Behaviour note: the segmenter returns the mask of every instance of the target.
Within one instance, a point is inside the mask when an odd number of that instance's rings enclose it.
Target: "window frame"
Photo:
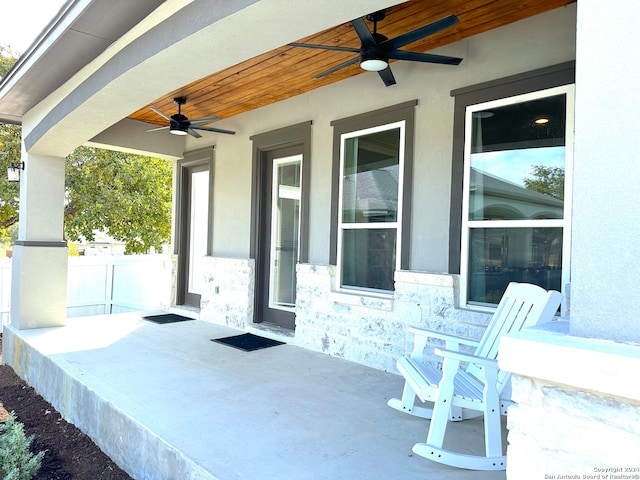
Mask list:
[[[406,120],[391,123],[345,133],[340,136],[340,170],[338,192],[337,261],[338,291],[355,291],[386,295],[392,294],[394,290],[384,290],[352,285],[343,285],[343,258],[342,254],[345,230],[396,230],[395,272],[401,268],[401,254],[400,250],[402,245],[403,204],[405,165]],[[396,129],[399,130],[400,135],[398,153],[398,185],[396,222],[344,222],[343,210],[344,190],[345,144],[349,139]]]
[[[571,223],[571,208],[573,176],[574,114],[574,106],[575,84],[567,84],[543,89],[517,95],[513,95],[489,101],[467,105],[465,109],[464,134],[464,151],[462,193],[462,207],[460,255],[460,305],[468,308],[480,310],[492,310],[496,306],[473,303],[469,303],[468,293],[469,281],[469,259],[471,230],[476,229],[526,228],[562,228],[562,257],[561,290],[565,290],[570,281]],[[471,171],[471,152],[472,116],[474,112],[511,105],[553,96],[565,94],[566,107],[565,128],[565,165],[564,210],[562,219],[487,220],[469,220],[470,192],[469,188]],[[564,314],[567,306],[563,306]]]
[[[338,221],[343,212],[338,208],[342,195],[339,191],[342,162],[341,154],[342,144],[342,135],[352,132],[356,132],[394,123],[404,121],[404,167],[402,193],[400,200],[403,212],[399,212],[401,228],[399,241],[396,245],[396,260],[399,269],[409,269],[410,259],[410,242],[412,181],[413,169],[415,126],[415,109],[419,100],[411,100],[402,103],[386,107],[366,113],[331,121],[330,124],[333,128],[332,181],[330,238],[329,253],[329,264],[336,266],[337,276],[341,279],[341,272],[338,268]],[[392,296],[394,292],[383,292],[367,289],[342,289],[337,285],[333,288],[341,293],[388,297]]]

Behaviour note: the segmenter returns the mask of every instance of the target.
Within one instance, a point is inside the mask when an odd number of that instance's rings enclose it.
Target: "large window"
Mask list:
[[[394,291],[394,272],[400,268],[398,249],[401,244],[401,229],[404,167],[405,121],[380,126],[341,135],[338,229],[338,268],[340,276],[340,287],[344,289],[363,289],[382,292]]]
[[[561,291],[568,281],[569,269],[570,182],[573,138],[573,86],[563,86],[509,98],[468,106],[465,119],[465,155],[462,224],[462,244],[461,261],[462,295],[468,305],[490,305],[498,303],[509,281],[526,282]]]

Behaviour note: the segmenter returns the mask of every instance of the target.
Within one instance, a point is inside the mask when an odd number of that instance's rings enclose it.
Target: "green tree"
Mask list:
[[[4,77],[6,74],[16,62],[19,56],[17,53],[12,50],[10,46],[2,44],[0,44],[0,77]]]
[[[543,194],[549,195],[562,201],[564,197],[565,170],[561,167],[549,167],[542,165],[536,165],[532,167],[532,172],[533,178],[525,178],[524,183],[525,187]]]
[[[126,243],[126,253],[144,253],[152,247],[158,249],[170,240],[171,216],[171,162],[160,159],[86,147],[79,147],[66,160],[66,173],[65,236],[69,241],[77,241],[82,237],[93,241],[95,230],[104,231],[116,239]],[[19,184],[7,182],[5,173],[9,163],[21,161],[21,126],[0,124],[0,242],[6,242],[15,236],[15,225],[18,220],[19,198]],[[0,45],[0,77],[6,74],[17,60],[17,56],[9,47]]]
[[[66,160],[66,184],[67,194],[65,212],[65,233],[68,240],[76,241],[82,237],[93,241],[95,230],[102,230],[117,240],[126,242],[126,253],[144,253],[152,247],[158,249],[170,239],[171,219],[172,168],[171,161],[87,147],[79,147]]]
[[[17,222],[17,214],[19,198],[19,185],[15,183],[11,183],[6,180],[5,176],[0,174],[4,178],[0,182],[0,238],[11,237],[7,229],[12,225]],[[21,127],[18,125],[0,124],[0,172],[6,172],[10,163],[20,161],[21,153]],[[18,56],[8,45],[0,45],[0,77],[4,77],[17,60]]]
[[[1,230],[6,229],[17,222],[18,218],[19,196],[19,183],[11,182],[7,181],[6,174],[9,164],[19,162],[21,157],[21,127],[18,125],[0,124],[0,232],[0,237],[7,234]]]

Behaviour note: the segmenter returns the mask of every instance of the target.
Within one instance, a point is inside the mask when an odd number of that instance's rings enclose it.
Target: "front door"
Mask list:
[[[299,147],[266,152],[263,157],[261,188],[262,193],[258,269],[258,279],[259,283],[256,321],[270,323],[288,329],[295,329],[296,281],[296,267],[298,260],[300,221],[302,157]]]
[[[204,279],[202,271],[202,258],[208,255],[209,228],[210,186],[210,175],[208,163],[192,166],[184,166],[182,172],[182,208],[180,237],[179,264],[181,266],[179,303],[199,308]]]

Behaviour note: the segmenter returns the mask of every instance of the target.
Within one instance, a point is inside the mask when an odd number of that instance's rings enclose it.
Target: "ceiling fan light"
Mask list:
[[[370,50],[362,51],[360,57],[360,67],[365,70],[370,71],[382,71],[388,67],[388,63],[387,58],[376,49],[372,49]]]
[[[372,59],[368,60],[365,60],[360,63],[360,67],[365,70],[370,71],[382,71],[388,67],[388,63],[381,59]]]
[[[171,134],[182,136],[187,135],[187,133],[188,127],[178,122],[172,121],[170,125],[170,129],[169,130]]]

